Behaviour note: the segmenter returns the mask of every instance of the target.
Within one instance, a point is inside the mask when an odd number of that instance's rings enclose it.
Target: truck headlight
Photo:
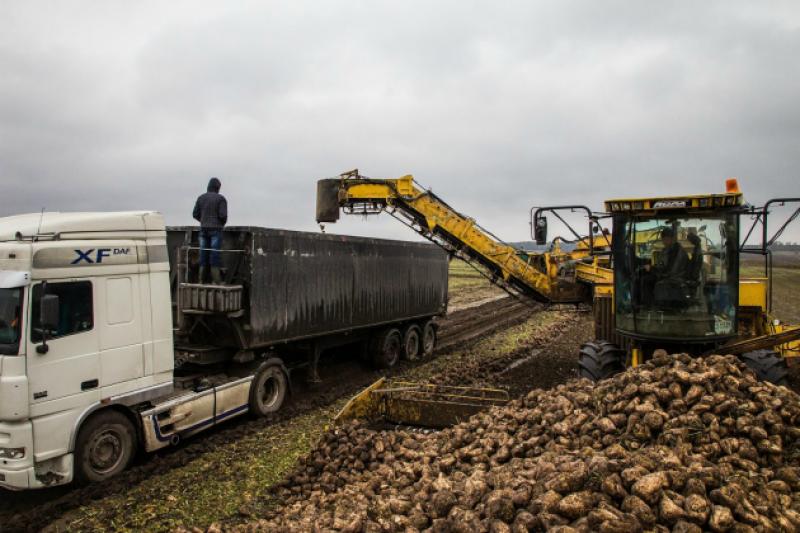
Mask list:
[[[24,458],[25,454],[25,447],[19,447],[17,448],[0,448],[0,458],[7,459],[20,459]]]

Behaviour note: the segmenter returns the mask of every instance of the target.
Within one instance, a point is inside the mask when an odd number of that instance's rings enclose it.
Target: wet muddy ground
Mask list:
[[[131,529],[168,530],[180,524],[203,525],[219,520],[234,521],[251,516],[257,509],[248,509],[247,504],[271,483],[279,481],[281,476],[308,447],[348,397],[385,374],[355,362],[348,349],[329,354],[321,370],[323,384],[310,386],[299,379],[290,404],[270,420],[234,420],[169,450],[139,458],[129,470],[111,482],[85,487],[62,487],[26,493],[0,492],[3,502],[0,512],[0,531],[69,530],[120,530]],[[552,319],[551,312],[509,301],[492,299],[488,302],[453,313],[441,323],[441,349],[433,360],[416,364],[402,363],[388,375],[416,378],[444,376],[462,359],[471,361],[496,358],[505,350],[518,351],[529,339],[503,347],[497,354],[492,346],[481,346],[489,339],[501,339],[520,327]],[[480,379],[483,373],[473,363],[470,372],[458,372],[463,380]],[[475,341],[476,334],[484,339]]]

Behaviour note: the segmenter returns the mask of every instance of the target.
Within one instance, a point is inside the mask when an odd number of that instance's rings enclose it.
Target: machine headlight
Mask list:
[[[0,458],[7,459],[20,459],[24,458],[25,454],[25,447],[19,447],[17,448],[0,448]]]

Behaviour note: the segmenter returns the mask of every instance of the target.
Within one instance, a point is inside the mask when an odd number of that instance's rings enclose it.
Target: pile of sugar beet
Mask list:
[[[712,356],[702,359],[659,353],[649,362],[596,385],[579,379],[547,391],[538,389],[504,407],[492,409],[454,427],[435,433],[395,430],[374,430],[357,423],[327,432],[315,448],[275,492],[277,506],[272,515],[238,527],[243,530],[288,531],[432,531],[436,532],[573,531],[629,532],[644,531],[800,531],[800,396],[784,387],[761,382],[734,356]]]

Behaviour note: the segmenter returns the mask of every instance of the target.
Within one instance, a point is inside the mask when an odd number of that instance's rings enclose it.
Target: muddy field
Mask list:
[[[235,420],[172,449],[139,459],[131,469],[109,483],[80,488],[64,487],[25,493],[0,492],[4,504],[0,510],[0,531],[62,531],[133,530],[166,531],[180,525],[205,527],[212,523],[237,524],[263,513],[269,487],[282,479],[299,457],[309,450],[334,415],[350,396],[384,374],[354,363],[353,353],[343,350],[329,354],[321,370],[323,384],[310,388],[299,379],[290,404],[271,420]],[[500,291],[475,290],[476,285],[488,283],[481,277],[451,288],[450,314],[441,322],[439,350],[433,359],[415,365],[403,363],[388,375],[454,384],[477,383],[508,386],[515,392],[572,378],[577,339],[589,333],[588,315],[574,312],[573,308],[545,310],[509,299]],[[507,370],[511,364],[521,365],[513,372]]]

